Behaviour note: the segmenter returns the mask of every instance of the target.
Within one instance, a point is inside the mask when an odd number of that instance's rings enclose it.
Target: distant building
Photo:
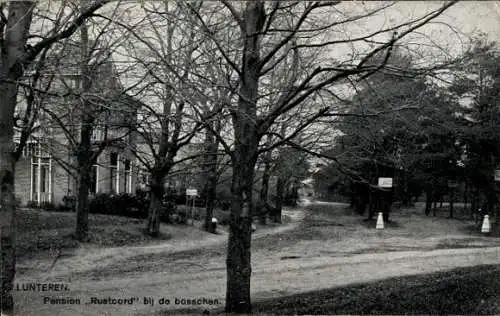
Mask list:
[[[62,203],[64,195],[77,195],[76,169],[76,146],[70,139],[79,142],[81,104],[77,95],[81,85],[79,73],[77,47],[69,46],[53,59],[58,59],[58,67],[51,70],[65,69],[56,73],[53,85],[64,97],[50,97],[43,100],[44,106],[49,110],[41,113],[30,137],[16,166],[16,176],[15,187],[16,197],[22,204],[50,202],[56,204]],[[116,139],[101,152],[92,170],[91,194],[100,193],[134,193],[139,183],[148,181],[147,173],[141,170],[131,150],[135,147],[136,136],[133,128],[137,121],[137,109],[142,105],[139,101],[125,94],[119,82],[113,63],[108,54],[104,54],[103,59],[94,62],[92,77],[91,99],[97,110],[95,126],[92,138],[93,145],[96,151],[104,140]],[[64,127],[54,121],[48,111],[58,116]],[[15,143],[19,144],[20,139],[19,134],[15,137]],[[67,94],[72,91],[76,94]]]

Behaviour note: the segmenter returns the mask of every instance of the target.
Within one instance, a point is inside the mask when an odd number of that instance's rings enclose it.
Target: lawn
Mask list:
[[[50,254],[55,251],[76,248],[79,244],[72,236],[75,229],[76,217],[76,213],[57,212],[29,209],[21,209],[17,211],[16,221],[17,229],[17,256],[20,261],[30,258],[36,255]],[[89,221],[90,239],[89,244],[99,247],[131,245],[149,242],[156,242],[168,239],[172,237],[163,228],[161,236],[154,239],[144,234],[144,229],[145,225],[144,220],[118,216],[94,214],[89,214]]]
[[[320,205],[308,205],[308,214],[302,223],[300,228],[284,235],[272,235],[255,241],[252,245],[253,249],[260,248],[270,250],[290,247],[297,243],[305,242],[320,243],[317,248],[332,248],[339,252],[346,251],[357,253],[374,251],[403,250],[414,249],[414,238],[432,240],[436,237],[450,236],[448,240],[444,239],[440,240],[440,248],[461,247],[454,235],[470,236],[469,241],[485,240],[479,232],[479,228],[471,221],[447,219],[441,211],[437,217],[423,215],[421,209],[396,209],[391,216],[393,222],[386,224],[386,229],[382,232],[385,238],[382,246],[377,235],[381,233],[374,230],[375,222],[368,222],[348,208],[332,213],[331,208]],[[78,247],[78,242],[72,238],[76,220],[75,213],[53,212],[28,209],[20,209],[17,214],[17,252],[19,260],[64,249],[72,249]],[[174,237],[179,240],[184,237],[203,238],[204,233],[199,230],[203,224],[202,211],[197,207],[196,214],[199,220],[195,221],[195,226],[175,225],[162,225],[160,238],[153,238],[144,234],[145,220],[109,215],[89,214],[90,244],[99,247],[134,245],[164,241]],[[227,212],[216,210],[213,214],[221,221],[227,216]],[[227,227],[219,226],[219,232],[223,234],[227,233]],[[365,240],[362,244],[356,243],[360,240]],[[268,228],[262,226],[258,231]],[[274,225],[268,225],[270,229]]]
[[[89,233],[90,239],[88,244],[98,247],[107,247],[126,246],[166,241],[173,238],[177,240],[200,239],[208,234],[203,231],[205,209],[196,207],[193,214],[196,220],[193,225],[172,224],[168,225],[162,223],[160,227],[161,234],[157,239],[144,234],[145,220],[113,215],[89,214]],[[17,235],[17,256],[20,261],[39,255],[50,254],[55,251],[66,249],[74,249],[80,245],[72,236],[74,232],[76,223],[76,213],[70,212],[58,212],[24,208],[18,210],[16,215]],[[215,209],[212,215],[222,222],[226,222],[230,212]],[[227,226],[218,225],[218,234],[227,234]],[[265,227],[258,230],[270,229],[277,225],[271,223]],[[289,223],[289,218],[283,215],[283,224]],[[179,205],[177,210],[185,210],[187,206]]]
[[[257,302],[253,305],[253,311],[258,315],[269,314],[289,315],[294,314],[383,314],[400,315],[404,314],[437,315],[449,314],[462,315],[485,315],[500,314],[500,266],[496,265],[480,266],[456,269],[450,271],[417,276],[412,276],[388,279],[383,281],[305,293],[272,300]]]
[[[297,230],[291,231],[283,235],[271,235],[253,242],[251,247],[273,251],[279,251],[286,249],[302,248],[301,246],[307,244],[310,256],[321,255],[344,255],[379,252],[414,250],[431,250],[436,249],[492,246],[498,244],[498,238],[494,238],[480,234],[480,227],[470,220],[446,218],[447,213],[438,211],[437,216],[424,216],[423,205],[419,205],[415,208],[408,208],[394,209],[390,216],[391,222],[385,224],[385,229],[380,231],[375,229],[376,220],[366,221],[366,216],[361,216],[345,206],[330,206],[326,204],[316,204],[307,206],[307,214]]]

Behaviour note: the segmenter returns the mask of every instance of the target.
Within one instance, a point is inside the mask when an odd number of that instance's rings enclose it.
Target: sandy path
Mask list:
[[[200,240],[177,240],[173,242],[168,241],[163,243],[148,245],[121,247],[113,247],[99,248],[87,246],[83,244],[78,248],[69,252],[67,256],[57,260],[57,264],[50,270],[54,260],[44,258],[30,260],[17,265],[21,270],[26,267],[31,269],[16,277],[19,279],[38,277],[42,271],[46,278],[56,278],[67,277],[76,272],[84,272],[93,269],[104,268],[114,262],[122,261],[135,256],[148,254],[171,253],[209,247],[214,245],[227,244],[227,233],[223,233],[218,235],[212,234],[206,235],[204,239]],[[252,238],[257,239],[272,234],[282,233],[297,227],[304,215],[303,210],[296,210],[292,211],[285,209],[282,214],[291,218],[291,223],[284,225],[272,227],[267,227],[254,233]],[[38,267],[33,270],[32,267]]]
[[[15,291],[16,315],[105,315],[109,306],[99,306],[69,305],[58,305],[44,304],[43,300],[45,296],[65,298],[72,297],[80,298],[82,302],[94,294],[100,298],[107,296],[122,296],[123,288],[119,281],[125,281],[127,287],[143,293],[142,285],[136,284],[133,278],[129,279],[107,280],[103,283],[90,280],[77,280],[71,276],[75,273],[83,273],[90,270],[105,269],[108,265],[140,255],[155,254],[167,254],[220,245],[227,245],[227,233],[218,235],[210,235],[202,240],[186,240],[141,246],[97,248],[84,245],[67,254],[71,256],[59,259],[54,267],[50,269],[53,261],[45,258],[31,260],[18,264],[18,269],[25,272],[16,274],[16,283],[21,289],[23,284],[32,283],[42,283],[61,282],[69,287],[70,292],[41,292]],[[292,221],[288,224],[260,229],[253,234],[252,239],[258,239],[273,234],[279,234],[297,228],[305,214],[302,210],[290,211],[284,208],[283,215],[290,217]],[[135,310],[135,305],[124,308],[110,308],[114,315],[126,315],[128,310]],[[154,282],[160,279],[155,275],[146,275],[150,280]]]
[[[227,236],[216,236],[200,243],[189,242],[173,245],[165,244],[143,247],[111,248],[103,250],[82,251],[73,257],[62,260],[50,274],[44,276],[49,281],[63,281],[70,287],[70,292],[46,292],[49,297],[66,296],[80,298],[82,305],[59,305],[43,304],[43,293],[16,291],[17,315],[132,315],[137,314],[150,315],[161,309],[169,309],[175,314],[174,309],[189,307],[175,303],[175,299],[202,298],[209,300],[218,300],[219,305],[210,305],[207,301],[203,307],[208,309],[223,306],[225,293],[226,274],[224,256],[210,258],[201,265],[187,265],[182,268],[180,274],[178,264],[158,262],[161,272],[139,272],[125,275],[111,276],[95,281],[88,278],[67,280],[71,277],[70,266],[72,271],[86,271],[138,255],[150,253],[170,253],[225,243]],[[440,271],[458,267],[463,267],[484,264],[500,264],[500,247],[427,250],[357,254],[348,250],[357,250],[361,246],[352,244],[352,239],[341,243],[325,240],[321,249],[329,248],[330,252],[316,251],[321,243],[316,240],[295,243],[290,247],[273,252],[257,249],[252,252],[252,296],[255,300],[332,287],[383,279],[389,277]],[[291,224],[256,233],[253,237],[257,239],[267,235],[284,233],[297,227],[304,215],[303,211],[286,214],[294,218]],[[137,298],[132,305],[84,305],[93,296],[103,298],[109,297],[122,298]],[[17,282],[27,282],[40,281],[40,274],[18,276]],[[423,244],[431,246],[440,241],[438,238],[431,237],[422,240]],[[158,305],[161,298],[170,299],[170,305]],[[154,305],[145,304],[144,297],[154,299]],[[379,239],[391,244],[397,240]],[[407,238],[409,242],[416,242],[411,238]],[[372,247],[380,247],[380,242]],[[494,244],[490,242],[486,246]]]
[[[357,255],[349,257],[329,257],[303,258],[280,261],[274,259],[254,260],[252,277],[252,295],[254,300],[350,284],[382,279],[393,276],[401,276],[446,270],[451,268],[471,266],[483,264],[500,264],[500,246],[491,248],[449,249],[430,251],[415,251]],[[187,306],[175,305],[175,298],[201,298],[219,300],[220,305],[224,303],[225,280],[226,275],[224,262],[217,264],[202,270],[198,269],[179,275],[174,275],[167,272],[161,273],[148,273],[128,278],[114,278],[103,281],[80,281],[74,280],[69,285],[71,289],[70,296],[81,298],[82,302],[88,301],[91,296],[103,297],[137,297],[138,301],[129,306],[120,305],[42,305],[41,293],[19,292],[15,301],[19,303],[17,315],[133,315],[138,312],[147,315],[157,310],[179,308]],[[144,297],[152,297],[157,303],[153,306],[144,304]],[[163,297],[170,300],[170,306],[159,306],[158,301]],[[211,308],[208,304],[203,308]]]

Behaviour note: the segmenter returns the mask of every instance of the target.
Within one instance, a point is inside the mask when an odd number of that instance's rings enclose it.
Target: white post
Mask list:
[[[31,154],[30,161],[31,159],[30,168],[30,201],[33,201],[33,190],[34,186],[33,179],[34,171],[33,164],[34,162],[33,157]]]
[[[41,201],[41,145],[39,141],[38,146],[38,156],[37,163],[38,161],[37,180],[37,204],[40,205]]]
[[[132,165],[130,165],[128,173],[128,186],[127,191],[128,189],[128,193],[132,193]]]
[[[491,223],[490,225],[489,215],[485,215],[484,218],[481,230],[481,233],[490,233],[491,229]]]
[[[193,227],[194,225],[194,220],[195,206],[195,202],[196,196],[191,197],[193,198],[192,203],[192,210],[191,215],[192,219],[191,223]]]
[[[383,213],[381,212],[379,212],[377,217],[376,228],[377,229],[384,229]]]

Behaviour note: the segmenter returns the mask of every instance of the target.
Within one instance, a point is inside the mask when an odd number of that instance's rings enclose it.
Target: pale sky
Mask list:
[[[490,39],[500,40],[500,1],[464,1],[459,3],[447,13],[444,16],[453,20],[454,24],[463,26],[464,31],[471,31],[475,28],[489,34]]]

